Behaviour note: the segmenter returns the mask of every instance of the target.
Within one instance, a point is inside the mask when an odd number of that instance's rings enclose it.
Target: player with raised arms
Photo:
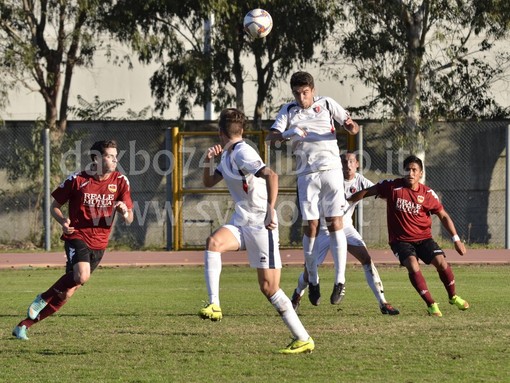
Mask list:
[[[221,320],[223,316],[220,305],[219,292],[220,276],[222,268],[221,254],[226,251],[247,250],[250,266],[256,268],[260,290],[277,311],[292,334],[293,341],[279,352],[285,354],[311,352],[315,347],[314,342],[305,329],[294,309],[290,300],[279,286],[282,266],[279,248],[279,237],[277,217],[275,207],[278,191],[278,175],[267,166],[256,151],[242,139],[247,120],[244,113],[236,109],[226,109],[221,112],[219,119],[219,135],[220,143],[209,148],[206,153],[203,176],[203,182],[206,187],[211,187],[224,180],[235,203],[235,210],[228,224],[221,226],[207,240],[204,256],[205,270],[205,279],[209,297],[209,303],[199,311],[199,317],[216,321]],[[222,156],[219,165],[215,166],[215,160],[217,156]]]

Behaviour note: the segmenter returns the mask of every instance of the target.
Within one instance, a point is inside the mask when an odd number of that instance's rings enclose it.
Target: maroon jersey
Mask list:
[[[443,209],[443,207],[436,193],[430,188],[420,183],[417,190],[413,190],[406,186],[404,178],[399,179],[382,181],[376,186],[378,195],[387,200],[387,220],[389,240],[390,244],[397,241],[414,242],[432,238],[431,228],[432,222],[431,215],[437,213]]]
[[[114,217],[113,208],[116,201],[123,201],[130,210],[133,206],[128,178],[115,170],[107,179],[102,181],[97,180],[92,176],[83,171],[69,176],[52,194],[53,198],[61,205],[69,202],[69,212],[70,226],[75,228],[74,234],[62,234],[62,240],[73,239],[80,239],[86,242],[87,246],[93,250],[101,250],[107,247],[109,237]]]

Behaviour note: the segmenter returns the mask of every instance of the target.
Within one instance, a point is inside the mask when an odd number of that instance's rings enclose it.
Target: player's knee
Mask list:
[[[267,299],[269,299],[279,290],[279,286],[274,286],[268,281],[262,281],[259,286],[261,291]]]
[[[220,251],[221,249],[221,242],[214,236],[209,236],[206,241],[206,249],[210,251]]]
[[[75,282],[79,285],[82,285],[86,283],[90,278],[90,274],[76,274],[74,277]]]

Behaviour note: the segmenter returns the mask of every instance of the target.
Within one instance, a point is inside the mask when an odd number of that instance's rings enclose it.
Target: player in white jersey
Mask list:
[[[354,226],[352,217],[356,207],[357,203],[348,206],[343,218],[344,230],[347,240],[348,251],[362,264],[367,282],[378,302],[381,314],[398,315],[400,311],[386,301],[383,285],[377,270],[369,254],[365,244],[361,236]],[[372,186],[373,182],[356,172],[360,165],[355,155],[349,152],[341,155],[342,160],[344,177],[344,186],[347,199],[353,194],[358,191]],[[325,225],[321,224],[320,232],[315,242],[314,253],[317,257],[317,266],[323,264],[329,249],[329,233]],[[318,274],[317,267],[316,269],[301,273],[298,279],[298,285],[295,290],[291,299],[294,307],[297,310],[302,296],[308,284],[307,277],[310,274],[314,275]],[[345,286],[341,293],[342,299],[345,293]]]
[[[308,72],[296,72],[291,77],[290,84],[295,101],[284,105],[280,110],[266,139],[272,143],[290,140],[292,147],[292,152],[296,159],[296,170],[300,210],[304,224],[303,247],[305,263],[310,271],[316,268],[316,259],[312,252],[319,229],[319,219],[323,216],[327,222],[330,244],[336,271],[335,281],[330,300],[332,304],[338,304],[341,299],[341,294],[345,280],[345,270],[347,255],[347,245],[342,222],[342,217],[346,203],[343,188],[343,177],[334,122],[340,123],[349,134],[357,134],[359,127],[351,118],[348,112],[330,97],[315,97],[314,79]],[[320,299],[320,288],[318,279],[313,275],[309,275],[309,297],[312,304],[318,304]]]
[[[221,112],[219,120],[219,137],[221,143],[208,148],[205,158],[203,180],[205,187],[212,187],[224,179],[235,204],[235,211],[229,223],[219,228],[207,239],[204,257],[205,267],[205,279],[209,296],[209,303],[198,312],[201,318],[217,321],[222,319],[219,295],[219,285],[222,266],[221,252],[247,249],[250,266],[257,269],[260,290],[272,304],[292,333],[293,341],[279,353],[288,354],[311,352],[314,348],[314,342],[305,329],[295,311],[290,300],[280,287],[281,264],[277,220],[275,207],[278,191],[278,175],[265,165],[258,153],[241,138],[246,125],[246,116],[238,109],[226,109]],[[215,169],[214,159],[221,154],[221,162]]]

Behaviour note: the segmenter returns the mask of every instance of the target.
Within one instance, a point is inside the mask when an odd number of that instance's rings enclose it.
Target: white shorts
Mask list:
[[[313,252],[317,255],[317,265],[321,265],[324,261],[327,255],[330,248],[330,238],[329,231],[321,229],[318,235],[315,240]],[[348,226],[343,229],[346,236],[348,246],[360,246],[367,247],[361,236],[353,226]]]
[[[238,226],[227,224],[222,227],[229,229],[239,242],[239,250],[247,250],[250,267],[264,269],[282,269],[281,257],[279,250],[279,236],[278,229],[268,230],[262,226]]]
[[[297,180],[298,192],[298,196],[301,212],[302,219],[307,221],[319,219],[321,216],[326,217],[336,217],[343,216],[344,210],[346,203],[343,184],[343,173],[341,169],[333,169],[331,170],[321,171],[298,176]]]

